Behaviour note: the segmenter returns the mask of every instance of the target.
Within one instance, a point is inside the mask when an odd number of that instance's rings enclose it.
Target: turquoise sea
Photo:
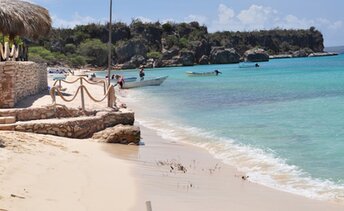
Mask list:
[[[344,54],[339,56],[272,60],[260,64],[260,68],[239,68],[238,64],[146,69],[146,78],[151,77],[169,75],[168,79],[159,87],[147,87],[129,90],[122,90],[121,94],[129,104],[133,102],[140,107],[136,116],[141,125],[157,130],[166,138],[176,141],[181,141],[191,143],[206,148],[216,157],[246,173],[250,176],[250,180],[267,186],[317,199],[344,201]],[[185,71],[211,71],[217,69],[223,73],[217,77],[187,77]],[[138,75],[138,70],[120,72],[128,77]]]

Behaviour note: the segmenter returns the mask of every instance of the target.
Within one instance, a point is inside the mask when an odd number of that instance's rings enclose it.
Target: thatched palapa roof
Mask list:
[[[17,0],[0,0],[0,33],[13,37],[17,35],[22,36],[29,37],[35,39],[39,37],[44,36],[48,34],[51,28],[51,19],[48,10],[42,7],[28,2]]]

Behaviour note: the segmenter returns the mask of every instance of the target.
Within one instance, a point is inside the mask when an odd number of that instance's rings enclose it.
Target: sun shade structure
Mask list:
[[[17,0],[0,0],[0,32],[4,35],[8,35],[13,39],[16,35],[36,39],[42,37],[48,34],[51,28],[51,19],[48,10],[42,7],[28,2]]]

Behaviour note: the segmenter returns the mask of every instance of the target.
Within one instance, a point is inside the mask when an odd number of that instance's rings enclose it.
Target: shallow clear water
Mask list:
[[[281,189],[319,199],[343,200],[344,196],[344,55],[332,57],[325,57],[275,60],[260,64],[260,68],[239,68],[238,64],[228,65],[213,65],[145,70],[148,77],[169,75],[168,79],[160,87],[146,87],[134,90],[122,91],[122,95],[126,95],[129,102],[133,101],[141,105],[138,119],[141,123],[158,130],[168,138],[191,142],[206,148],[217,157],[250,175],[251,180],[268,186]],[[216,69],[223,72],[217,77],[187,77],[185,71],[210,71]],[[138,71],[124,71],[120,73],[129,77],[138,75]]]

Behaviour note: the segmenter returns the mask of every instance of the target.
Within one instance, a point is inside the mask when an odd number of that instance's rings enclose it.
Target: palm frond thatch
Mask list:
[[[0,32],[5,35],[9,35],[13,37],[16,35],[29,37],[35,39],[39,37],[44,36],[48,34],[51,28],[51,19],[48,10],[42,7],[28,2],[17,0],[0,0]]]

